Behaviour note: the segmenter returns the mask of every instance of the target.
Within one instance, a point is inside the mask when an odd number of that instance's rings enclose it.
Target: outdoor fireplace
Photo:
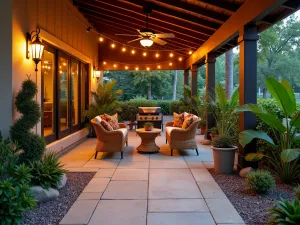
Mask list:
[[[146,122],[150,122],[153,123],[154,128],[162,129],[163,131],[163,115],[161,112],[161,108],[159,107],[139,107],[138,110],[139,112],[136,117],[137,121],[137,127],[139,128],[143,128],[143,127]]]

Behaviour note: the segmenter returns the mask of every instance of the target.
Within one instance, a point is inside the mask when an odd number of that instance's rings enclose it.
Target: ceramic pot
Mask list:
[[[145,131],[152,131],[153,127],[154,126],[146,126],[144,127]]]
[[[213,146],[212,145],[213,152],[214,164],[214,168],[216,173],[220,173],[229,174],[233,172],[234,166],[235,152],[237,151],[238,147],[236,146],[232,146],[232,148],[217,148]]]

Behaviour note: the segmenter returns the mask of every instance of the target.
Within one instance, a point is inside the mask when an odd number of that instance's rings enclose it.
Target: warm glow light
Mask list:
[[[170,61],[169,66],[172,66],[174,64],[171,62]]]
[[[137,66],[135,69],[136,71],[140,69],[138,68]]]
[[[118,66],[115,64],[112,66],[115,68]]]
[[[182,61],[182,57],[178,57],[180,58],[177,60]]]
[[[162,67],[159,65],[156,67],[159,69]]]
[[[172,57],[175,55],[172,53],[170,53],[169,56]]]
[[[147,67],[147,71],[151,70],[149,69],[151,68]]]
[[[148,47],[152,46],[153,42],[154,41],[148,38],[143,38],[145,39],[140,40],[141,45],[144,47]]]
[[[147,52],[143,52],[143,55],[144,57],[147,56]]]
[[[122,49],[122,52],[126,52],[126,48],[124,46]]]
[[[64,66],[68,65],[64,62],[63,65]]]
[[[128,66],[125,66],[126,71],[128,68]]]
[[[135,50],[134,49],[130,52],[133,54],[135,54]]]
[[[103,42],[104,38],[103,40],[103,37],[100,37],[99,40],[101,42]]]
[[[155,56],[157,59],[159,57],[159,53],[156,53]]]
[[[103,61],[103,64],[106,65],[106,61]]]
[[[191,55],[192,53],[192,51],[187,52]]]
[[[112,43],[111,46],[111,48],[115,48],[115,43]]]
[[[101,74],[100,70],[96,70],[95,68],[94,75],[95,78],[100,78]]]
[[[60,71],[60,74],[62,74],[62,71]]]

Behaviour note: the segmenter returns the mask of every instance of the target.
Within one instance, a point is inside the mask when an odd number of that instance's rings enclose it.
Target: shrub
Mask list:
[[[263,194],[268,192],[271,189],[275,188],[275,181],[273,177],[270,173],[270,172],[262,170],[258,170],[255,172],[249,173],[246,179],[246,185],[248,188],[249,189],[254,191],[259,194]]]
[[[235,142],[233,138],[229,136],[225,135],[222,135],[215,137],[213,141],[212,140],[212,145],[217,148],[232,148],[235,144]]]
[[[1,225],[21,224],[20,223],[22,220],[24,214],[35,208],[36,202],[32,197],[29,188],[29,183],[32,177],[30,173],[31,172],[30,167],[26,166],[25,164],[17,165],[18,158],[17,154],[20,148],[12,148],[9,143],[9,141],[2,141],[2,138],[0,136],[0,217]]]
[[[40,135],[35,134],[31,131],[39,121],[41,116],[40,107],[38,103],[33,99],[37,93],[37,86],[32,80],[28,79],[22,83],[22,89],[18,93],[15,100],[15,104],[18,111],[23,114],[20,118],[16,120],[10,130],[10,135],[13,142],[17,142],[21,148],[22,148],[23,152],[20,156],[20,161],[23,162],[28,163],[28,162],[41,159],[45,149],[46,144],[44,139]]]
[[[177,101],[171,101],[169,105],[169,113],[170,115],[174,113],[172,112],[181,113],[180,108],[180,101],[176,100]]]
[[[54,154],[56,153],[46,153],[42,159],[42,160],[31,163],[33,179],[32,177],[32,185],[37,185],[41,186],[46,189],[50,188],[51,187],[56,187],[61,177],[61,176],[67,171],[63,169],[63,165],[59,162],[58,157]]]
[[[271,221],[269,221],[273,224],[292,225],[296,225],[300,224],[300,201],[297,199],[295,199],[291,201],[290,202],[286,200],[282,200],[278,202],[276,207],[270,210],[269,213],[272,217]]]
[[[300,183],[298,186],[294,188],[294,194],[296,199],[300,200]]]
[[[169,115],[170,113],[170,105],[171,101],[169,100],[157,100],[156,103],[158,107],[161,107],[161,112],[165,115]]]

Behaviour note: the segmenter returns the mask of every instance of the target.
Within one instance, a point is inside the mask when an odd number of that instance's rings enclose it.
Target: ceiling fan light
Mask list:
[[[143,38],[145,39],[140,40],[141,45],[144,47],[148,47],[152,46],[153,42],[153,40],[147,38]]]

